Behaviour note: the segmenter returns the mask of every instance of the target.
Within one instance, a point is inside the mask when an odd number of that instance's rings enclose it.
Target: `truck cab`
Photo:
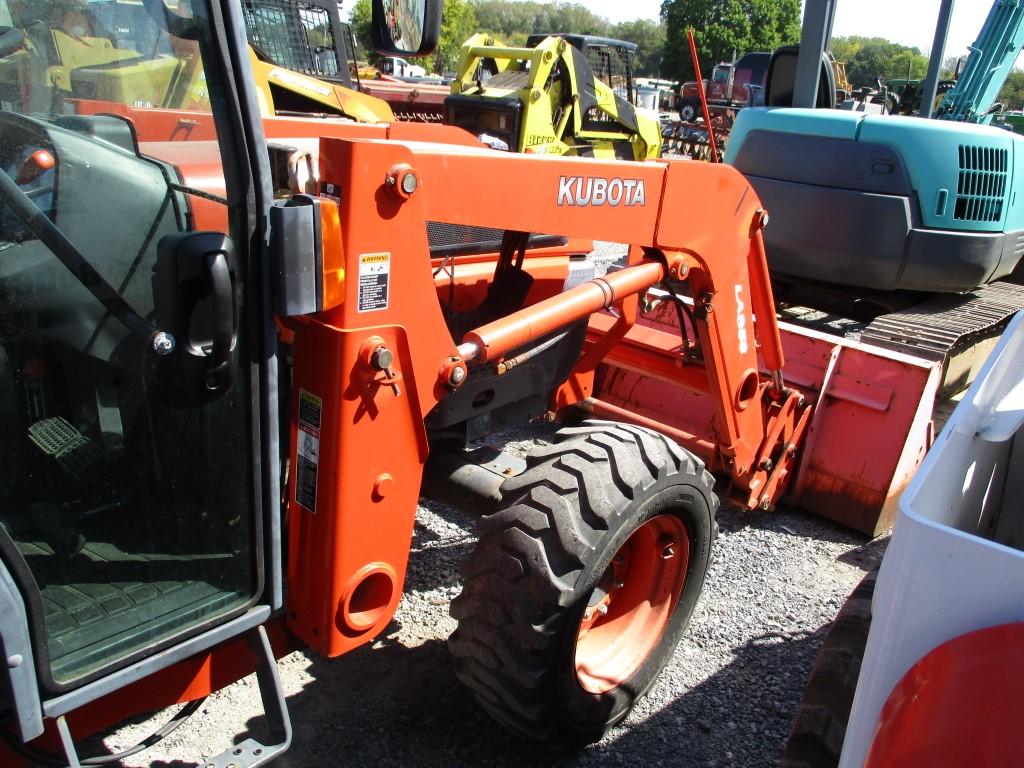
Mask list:
[[[731,63],[720,63],[713,68],[710,79],[703,80],[709,106],[733,109],[763,104],[762,91],[770,59],[772,54],[765,52],[750,52]],[[700,93],[696,81],[690,81],[683,84],[680,90],[680,115],[684,121],[692,121],[700,112]]]

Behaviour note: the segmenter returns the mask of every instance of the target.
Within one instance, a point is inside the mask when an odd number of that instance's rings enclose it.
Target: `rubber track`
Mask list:
[[[838,766],[871,622],[871,604],[877,573],[877,568],[865,577],[844,604],[832,625],[817,655],[780,764],[780,768],[829,768]]]
[[[996,282],[977,289],[970,295],[937,295],[910,309],[879,316],[863,330],[860,340],[916,355],[924,355],[937,359],[944,359],[969,346],[977,340],[1000,333],[1014,313],[1024,307],[1024,287],[1006,282]]]
[[[662,436],[648,430],[614,422],[587,421],[582,426],[560,430],[555,442],[528,455],[526,471],[502,484],[503,507],[482,519],[476,552],[463,564],[464,590],[451,604],[451,614],[460,624],[449,640],[457,676],[472,692],[482,707],[499,721],[534,738],[553,742],[564,735],[565,726],[555,709],[554,671],[565,609],[580,598],[576,586],[595,544],[634,499],[642,498],[649,489],[673,478],[692,485],[711,502],[712,520],[718,503],[712,491],[713,479],[698,460]]]

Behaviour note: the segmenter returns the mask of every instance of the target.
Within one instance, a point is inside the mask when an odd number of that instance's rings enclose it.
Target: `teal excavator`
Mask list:
[[[954,0],[942,1],[920,116],[875,115],[836,108],[830,68],[822,64],[837,0],[807,0],[800,49],[780,49],[773,58],[766,81],[766,108],[742,109],[733,128],[725,159],[748,177],[772,217],[764,236],[778,298],[863,321],[864,340],[947,359],[947,390],[962,387],[1014,311],[1024,306],[1024,287],[1008,282],[1024,251],[1024,205],[1015,202],[1024,184],[1024,138],[988,124],[999,110],[995,100],[1024,42],[1024,0],[996,0],[956,83],[931,115]]]

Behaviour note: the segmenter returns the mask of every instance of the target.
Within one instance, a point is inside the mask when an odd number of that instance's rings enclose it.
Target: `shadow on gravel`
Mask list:
[[[657,714],[642,722],[614,730],[604,741],[572,755],[559,755],[513,735],[484,715],[456,680],[444,642],[432,641],[412,649],[386,640],[333,661],[316,659],[308,669],[314,679],[289,701],[295,735],[292,749],[276,764],[293,768],[346,768],[350,766],[478,766],[482,768],[641,765],[650,766],[764,766],[767,741],[777,763],[810,666],[825,629],[796,636],[766,635],[739,649],[730,664],[664,706]]]
[[[827,630],[827,625],[816,631],[792,635],[767,634],[755,639],[736,650],[733,661],[674,700],[651,717],[624,730],[612,747],[627,760],[629,755],[642,756],[645,766],[739,766],[751,768],[778,765],[812,663]]]

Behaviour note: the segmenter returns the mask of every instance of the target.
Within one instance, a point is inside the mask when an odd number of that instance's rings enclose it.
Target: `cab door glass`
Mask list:
[[[153,0],[0,0],[0,557],[19,583],[29,610],[41,680],[53,691],[83,682],[239,613],[260,593],[259,530],[253,486],[251,388],[245,356],[245,259],[229,250],[188,272],[173,245],[186,231],[203,230],[230,235],[227,200],[230,184],[221,166],[219,146],[229,144],[210,105],[218,104],[216,70],[202,65],[208,10],[201,0],[166,3],[175,19],[196,21],[176,27],[152,16]],[[218,370],[220,387],[186,386],[180,373],[185,355],[201,366],[217,345],[232,371]],[[168,31],[187,27],[200,32],[185,40]],[[170,317],[177,333],[165,331]]]

